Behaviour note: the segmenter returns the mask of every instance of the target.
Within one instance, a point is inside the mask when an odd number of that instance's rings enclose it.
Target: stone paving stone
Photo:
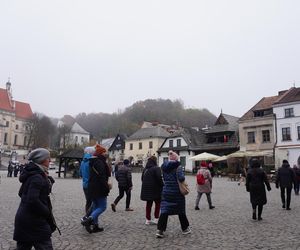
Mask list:
[[[133,179],[134,187],[132,193],[132,200],[131,205],[135,210],[131,212],[125,212],[125,197],[119,202],[116,213],[111,211],[110,205],[119,193],[115,179],[113,189],[108,198],[108,208],[100,218],[99,223],[104,227],[104,231],[96,234],[88,234],[80,224],[80,220],[84,212],[84,197],[80,179],[56,179],[51,197],[57,222],[62,232],[61,237],[56,231],[52,237],[54,249],[64,250],[89,249],[132,249],[136,250],[157,249],[300,249],[299,234],[300,213],[299,196],[292,195],[291,211],[282,210],[279,191],[272,183],[272,191],[267,193],[268,197],[268,204],[264,207],[263,216],[263,221],[259,222],[251,219],[252,211],[249,200],[249,195],[246,191],[244,185],[238,186],[236,182],[229,181],[225,178],[214,178],[212,200],[216,208],[211,211],[208,207],[206,196],[201,197],[199,212],[194,210],[194,205],[196,194],[194,176],[186,176],[192,192],[186,197],[187,209],[187,214],[192,230],[192,235],[182,235],[178,218],[174,216],[169,217],[168,225],[165,238],[159,239],[155,238],[156,226],[152,225],[145,225],[145,203],[139,199],[141,186],[140,173],[133,173]],[[5,178],[5,172],[0,172],[1,177],[0,190],[0,249],[15,249],[16,244],[13,240],[13,230],[14,218],[20,199],[17,194],[20,184],[17,178]]]

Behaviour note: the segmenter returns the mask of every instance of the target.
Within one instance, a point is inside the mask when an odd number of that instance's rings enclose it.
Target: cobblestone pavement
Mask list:
[[[83,215],[84,205],[84,197],[81,187],[81,179],[56,179],[52,197],[55,215],[62,233],[61,237],[56,231],[52,237],[54,249],[123,249],[241,249],[300,249],[299,233],[300,213],[299,196],[292,195],[291,211],[282,210],[279,192],[272,183],[272,191],[268,193],[268,203],[264,208],[262,221],[252,221],[251,216],[252,211],[249,200],[249,195],[245,190],[245,185],[238,186],[236,182],[229,181],[225,178],[214,178],[212,199],[215,206],[215,210],[209,210],[205,195],[200,201],[200,211],[194,211],[194,203],[196,192],[194,187],[195,177],[187,176],[188,181],[192,187],[192,192],[187,197],[187,214],[193,233],[189,235],[182,235],[178,218],[174,216],[170,217],[165,238],[159,239],[155,238],[156,226],[145,226],[145,203],[139,200],[140,190],[140,173],[133,173],[134,187],[132,197],[132,205],[134,212],[125,212],[125,197],[121,200],[117,207],[117,212],[113,213],[110,207],[111,203],[117,195],[118,190],[115,179],[113,189],[108,198],[108,208],[100,218],[100,224],[104,226],[105,231],[95,234],[88,234],[80,224],[80,219]],[[12,239],[14,217],[20,200],[17,194],[20,185],[17,178],[5,178],[5,172],[0,172],[1,177],[0,192],[0,249],[15,249],[15,243]]]

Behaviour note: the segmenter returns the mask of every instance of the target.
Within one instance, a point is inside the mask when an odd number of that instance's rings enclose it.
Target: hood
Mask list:
[[[83,161],[86,162],[91,158],[92,158],[92,155],[91,154],[85,153],[83,157]]]
[[[146,164],[145,168],[148,169],[152,167],[153,167],[157,166],[155,162],[149,159]]]
[[[170,172],[179,167],[180,163],[179,161],[165,161],[167,162],[163,163],[162,167],[161,167],[164,172]]]
[[[21,174],[19,178],[19,181],[22,183],[24,183],[29,177],[33,175],[40,174],[44,175],[44,173],[38,166],[31,162],[27,164]]]
[[[287,163],[283,163],[282,166],[284,168],[289,168],[291,166]]]

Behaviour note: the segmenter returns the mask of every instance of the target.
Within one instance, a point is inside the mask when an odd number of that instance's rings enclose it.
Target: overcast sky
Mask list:
[[[226,0],[215,1],[139,0],[102,1],[76,0],[27,1],[1,0],[0,5],[0,87],[5,89],[5,84],[10,76],[15,100],[30,102],[33,111],[59,118],[66,114],[75,115],[81,112],[100,112],[111,113],[122,110],[140,100],[161,98],[174,100],[181,99],[187,108],[206,108],[217,116],[222,109],[224,113],[241,116],[263,97],[276,95],[278,91],[292,87],[294,83],[296,87],[300,87],[300,1],[252,0],[246,1],[238,0],[234,1]]]

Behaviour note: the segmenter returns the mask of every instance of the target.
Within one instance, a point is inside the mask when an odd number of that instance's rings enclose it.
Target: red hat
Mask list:
[[[205,161],[201,161],[201,165],[200,163],[201,167],[207,167],[207,163]]]
[[[98,144],[97,143],[95,147],[95,151],[94,155],[97,156],[104,154],[107,150],[102,146]]]

